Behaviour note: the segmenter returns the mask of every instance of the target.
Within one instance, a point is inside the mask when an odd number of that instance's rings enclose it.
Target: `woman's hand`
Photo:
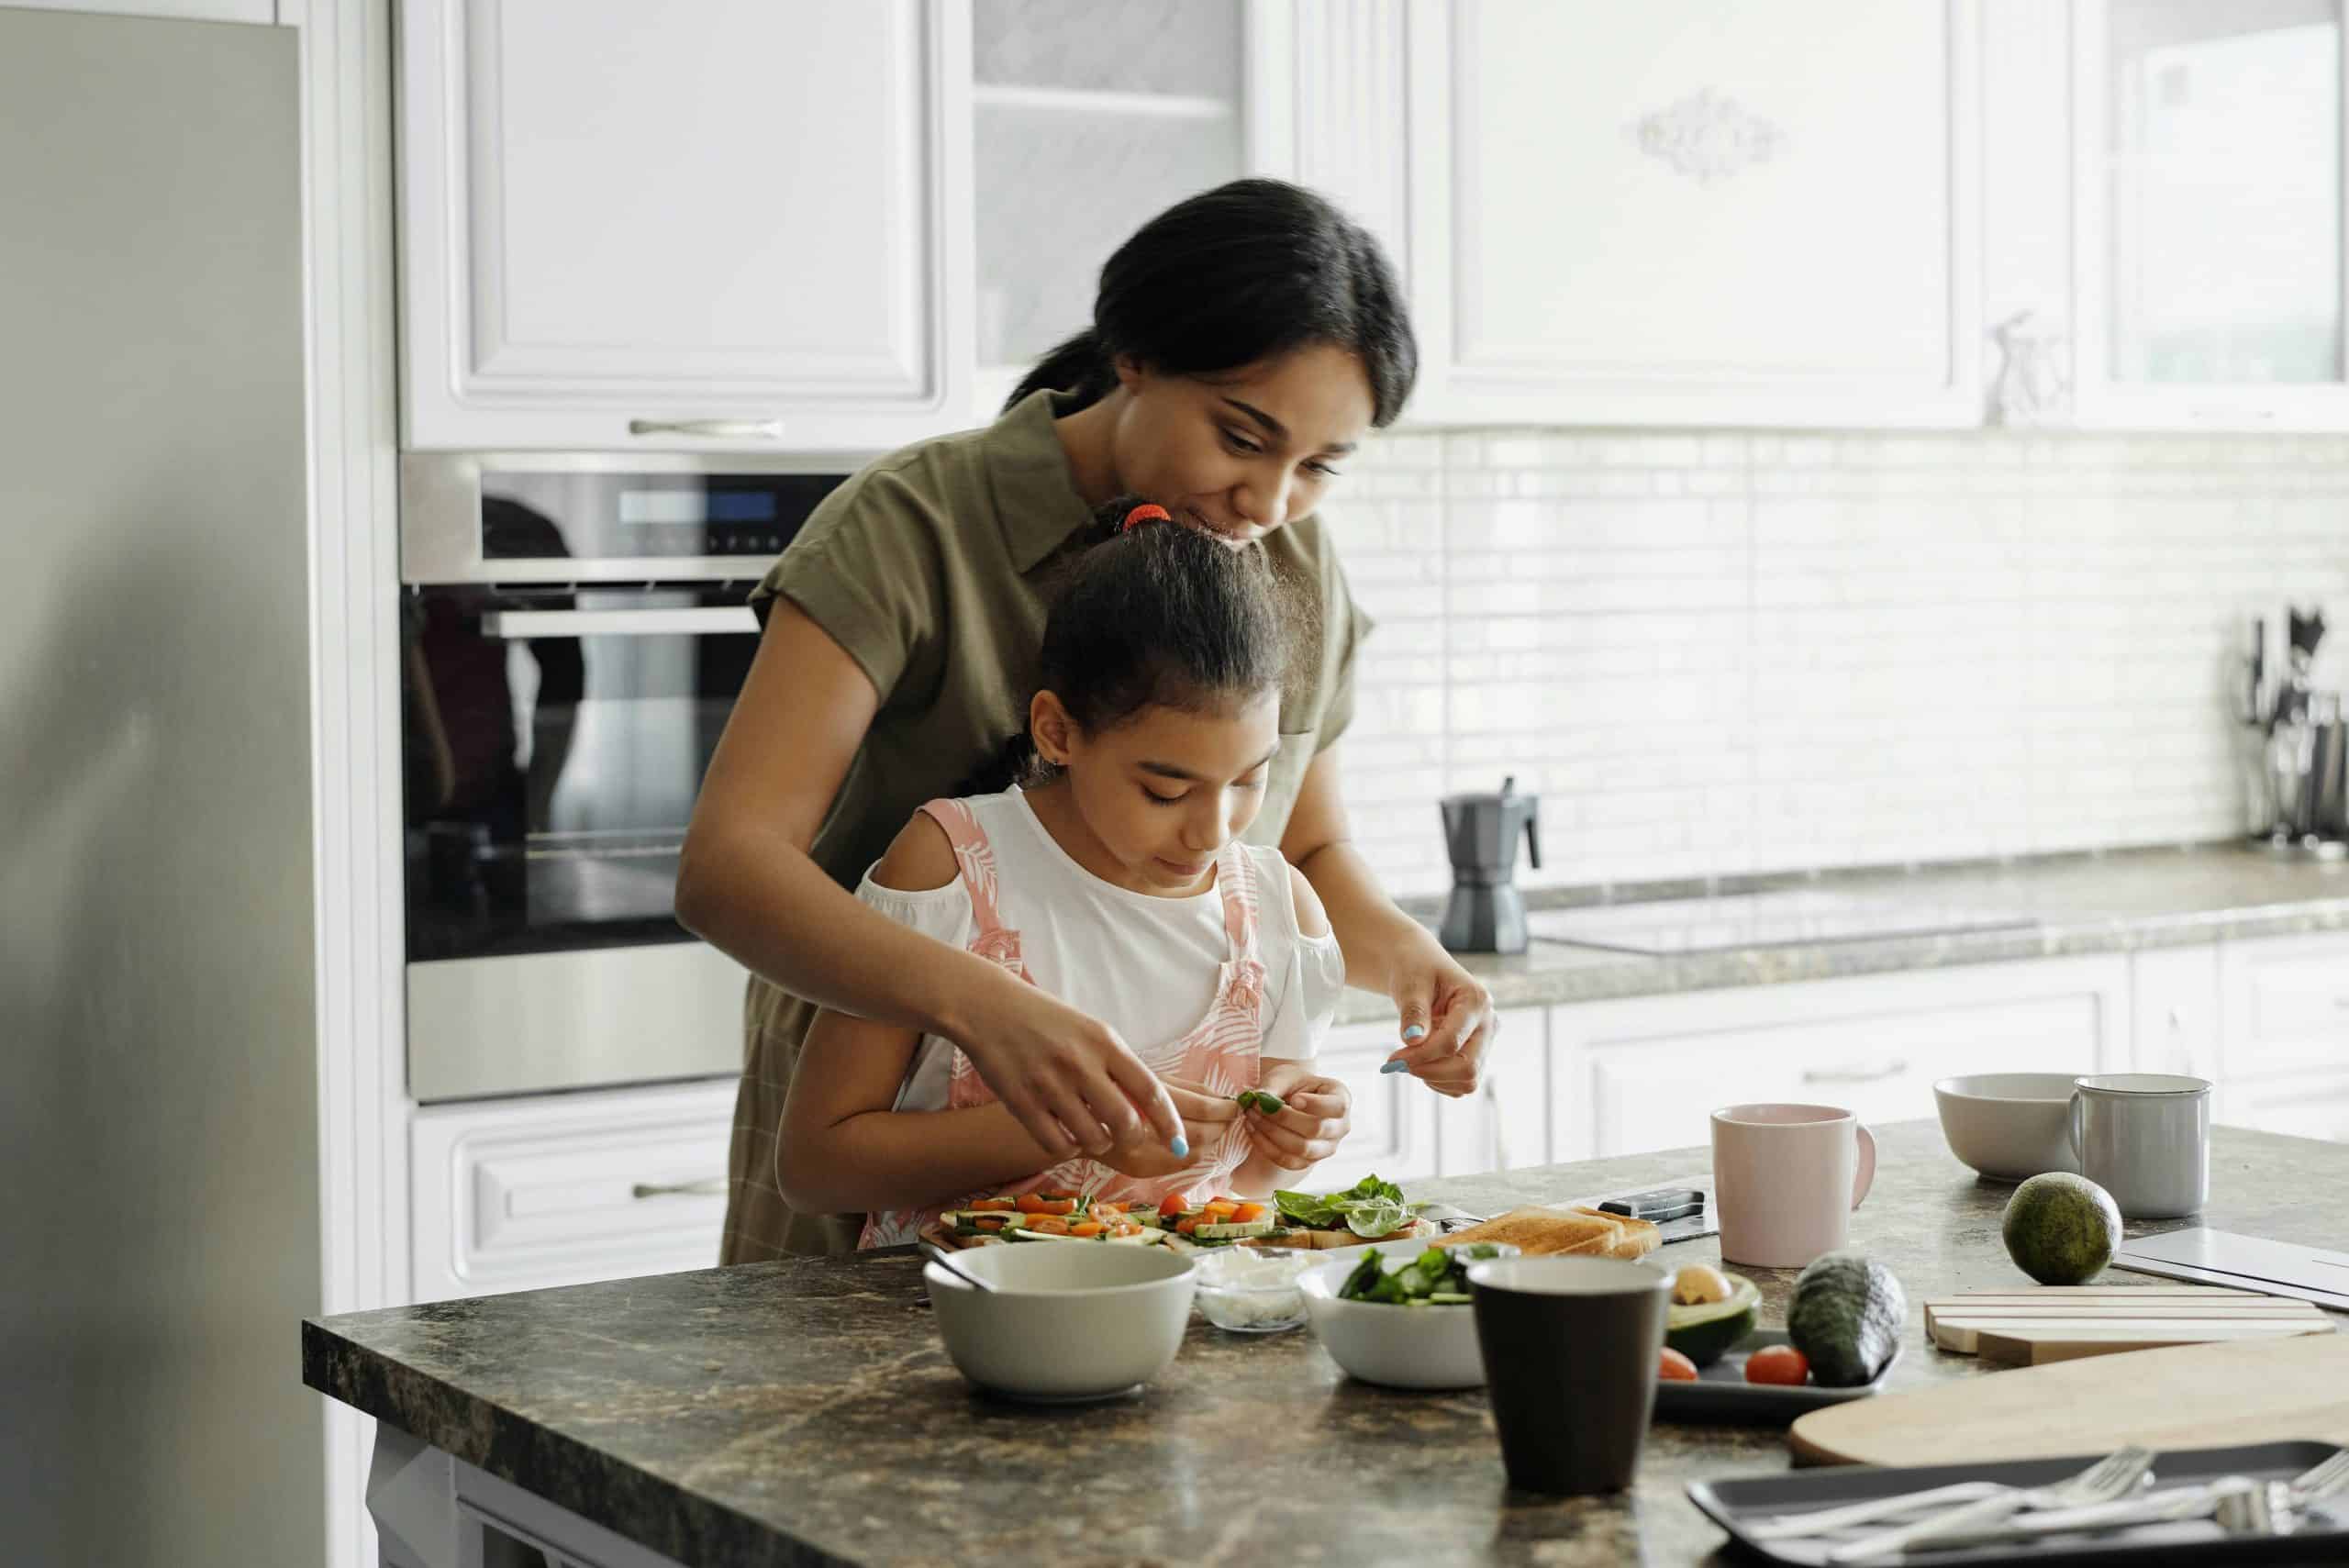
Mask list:
[[[1271,1116],[1255,1109],[1244,1112],[1244,1121],[1255,1150],[1282,1170],[1302,1171],[1332,1156],[1351,1129],[1351,1094],[1341,1081],[1315,1073],[1310,1062],[1272,1059],[1264,1062],[1258,1087],[1285,1100],[1285,1109]]]
[[[1205,1147],[1186,1132],[1183,1118],[1161,1081],[1125,1044],[1114,1029],[997,967],[992,979],[964,996],[946,1034],[963,1050],[996,1096],[1054,1163],[1080,1153],[1104,1160],[1112,1151],[1153,1142],[1179,1169],[1194,1148]]]
[[[1241,1113],[1232,1097],[1217,1095],[1196,1083],[1176,1079],[1160,1079],[1163,1087],[1180,1113],[1190,1152],[1178,1156],[1151,1129],[1138,1126],[1135,1135],[1120,1140],[1099,1160],[1122,1174],[1143,1179],[1169,1177],[1196,1169],[1203,1173],[1209,1155]]]
[[[1398,1010],[1403,1048],[1382,1066],[1382,1073],[1408,1071],[1435,1091],[1454,1098],[1468,1095],[1477,1088],[1481,1059],[1499,1029],[1489,991],[1430,937],[1423,939],[1402,954],[1391,970],[1391,994]]]

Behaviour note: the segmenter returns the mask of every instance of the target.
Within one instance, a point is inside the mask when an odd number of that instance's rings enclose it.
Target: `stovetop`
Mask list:
[[[1799,888],[1763,892],[1529,912],[1528,931],[1538,940],[1649,955],[1664,955],[2023,928],[2038,925],[2038,917],[2020,911],[1948,905],[1892,896]]]

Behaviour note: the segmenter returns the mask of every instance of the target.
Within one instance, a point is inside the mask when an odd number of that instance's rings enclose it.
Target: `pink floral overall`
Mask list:
[[[1215,997],[1202,1019],[1176,1041],[1137,1052],[1155,1073],[1204,1086],[1209,1094],[1231,1095],[1260,1082],[1265,969],[1257,952],[1257,876],[1250,857],[1236,841],[1218,854],[1216,873],[1229,943]],[[1214,1195],[1252,1151],[1243,1123],[1236,1118],[1212,1149],[1193,1151],[1193,1162],[1176,1175],[1132,1178],[1081,1155],[1033,1176],[969,1195],[968,1198],[1058,1189],[1153,1209],[1170,1193],[1200,1202]],[[941,798],[921,807],[947,832],[974,916],[968,949],[1032,983],[1022,960],[1019,933],[1001,920],[996,863],[990,843],[967,804]],[[922,1227],[968,1197],[924,1208],[871,1215],[859,1240],[861,1249],[909,1242]],[[996,1098],[959,1047],[950,1073],[949,1109],[992,1104]]]

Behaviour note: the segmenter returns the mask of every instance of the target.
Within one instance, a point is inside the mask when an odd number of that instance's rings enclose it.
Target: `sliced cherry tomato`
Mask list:
[[[1809,1363],[1802,1352],[1790,1345],[1773,1345],[1755,1351],[1746,1362],[1745,1376],[1748,1383],[1792,1385],[1804,1385],[1809,1378]]]
[[[1111,1231],[1115,1236],[1124,1237],[1142,1234],[1145,1229],[1138,1223],[1129,1220],[1117,1224]]]
[[[1696,1381],[1698,1377],[1698,1370],[1692,1361],[1681,1351],[1669,1347],[1661,1349],[1658,1376],[1663,1381]]]
[[[1027,1229],[1041,1234],[1053,1234],[1065,1235],[1070,1233],[1072,1228],[1066,1219],[1056,1216],[1040,1215],[1031,1219]]]
[[[999,1231],[1005,1228],[1006,1220],[1001,1218],[987,1218],[975,1220],[976,1228],[984,1231]]]
[[[1243,1223],[1255,1221],[1264,1218],[1266,1212],[1265,1207],[1260,1203],[1247,1202],[1237,1206],[1230,1216],[1233,1221]]]
[[[1016,1201],[1017,1207],[1021,1213],[1041,1213],[1044,1211],[1044,1201],[1040,1195],[1031,1193],[1019,1195]]]
[[[1085,1220],[1071,1224],[1066,1229],[1068,1234],[1076,1237],[1097,1237],[1102,1234],[1107,1227],[1096,1220]]]
[[[1018,1209],[1025,1213],[1041,1215],[1067,1215],[1074,1211],[1074,1199],[1051,1197],[1041,1194],[1028,1194],[1020,1196],[1017,1201]]]
[[[1009,1197],[997,1196],[974,1200],[966,1206],[969,1209],[974,1211],[1008,1211],[1017,1208],[1016,1201]]]
[[[1186,1200],[1180,1193],[1167,1195],[1159,1204],[1157,1211],[1162,1218],[1173,1218],[1183,1214],[1187,1207]]]
[[[1187,1236],[1192,1234],[1199,1222],[1198,1217],[1186,1216],[1177,1222],[1175,1229],[1178,1234]]]

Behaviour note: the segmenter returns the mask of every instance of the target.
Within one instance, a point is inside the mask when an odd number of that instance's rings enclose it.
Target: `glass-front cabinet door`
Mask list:
[[[2343,0],[2080,0],[2075,11],[2076,249],[2079,409],[2084,423],[2247,428],[2349,428],[2349,362],[2344,362]]]
[[[976,329],[981,417],[990,417],[1029,365],[1089,323],[1099,268],[1110,251],[1150,217],[1182,198],[1251,172],[1286,173],[1286,95],[1272,89],[1273,58],[1286,52],[1284,0],[1166,0],[1108,6],[1097,0],[974,0],[972,115]]]

